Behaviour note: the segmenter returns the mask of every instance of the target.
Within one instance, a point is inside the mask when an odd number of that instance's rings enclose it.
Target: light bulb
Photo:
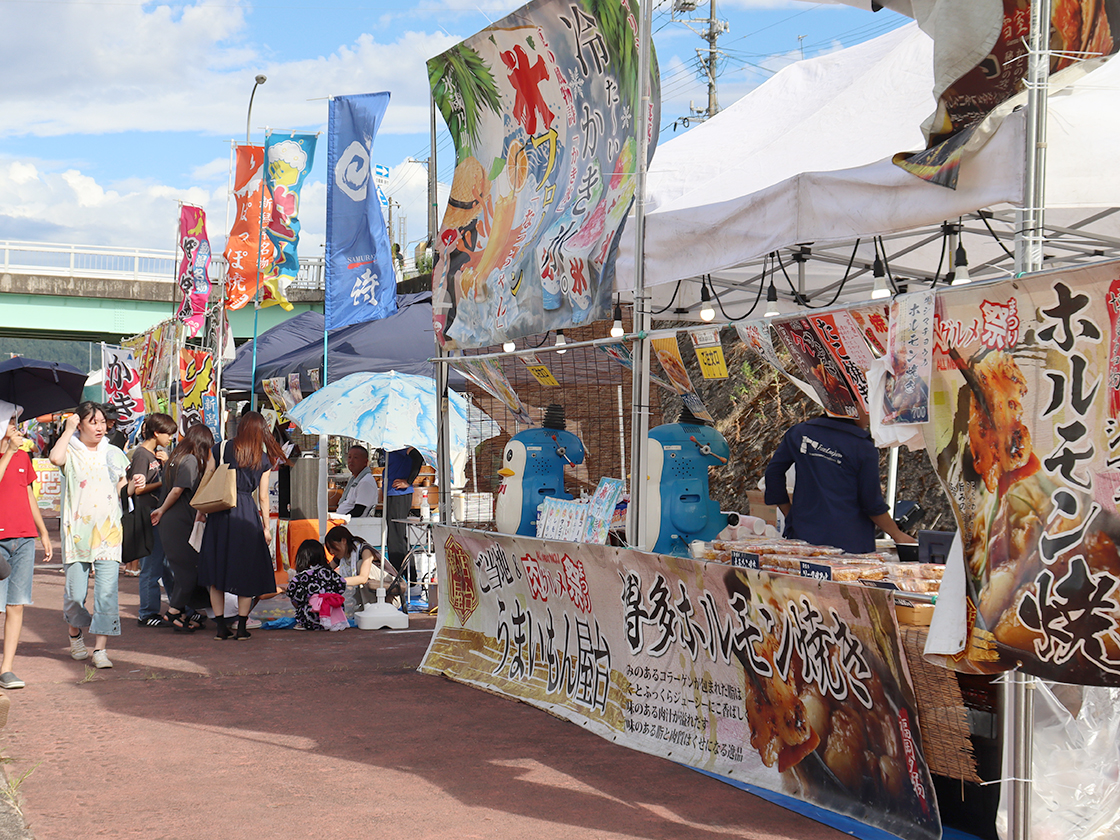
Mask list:
[[[707,287],[706,282],[702,280],[701,297],[702,306],[699,314],[702,321],[709,322],[713,320],[716,315],[711,303],[711,297]]]
[[[971,282],[968,266],[967,255],[962,243],[958,242],[954,257],[954,270],[951,285],[955,286],[967,284]]]
[[[613,316],[614,320],[610,332],[610,336],[616,338],[622,337],[625,333],[625,332],[622,322],[622,314],[620,304],[616,303]]]
[[[502,347],[503,351],[509,353],[513,352],[516,348],[515,343],[511,340],[510,340],[503,343]]]
[[[555,343],[555,347],[563,347],[567,344],[563,330],[557,330],[557,335]],[[568,351],[565,349],[560,349],[556,351],[557,355],[562,355]]]
[[[871,295],[871,299],[881,299],[891,296],[891,291],[886,282],[884,266],[877,254],[873,264],[874,285]]]
[[[767,295],[767,306],[763,317],[773,317],[781,314],[778,305],[778,299],[775,287],[771,281],[768,288]]]

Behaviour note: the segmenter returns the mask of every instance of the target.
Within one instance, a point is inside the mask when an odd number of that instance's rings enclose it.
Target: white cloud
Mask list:
[[[325,96],[391,90],[397,100],[427,103],[426,60],[457,42],[457,36],[401,31],[391,43],[381,43],[369,33],[323,57],[289,62],[266,59],[257,47],[245,41],[245,5],[203,1],[174,12],[168,6],[52,4],[50,25],[45,24],[42,4],[12,4],[0,29],[0,106],[4,113],[0,136],[49,136],[134,131],[198,131],[227,136],[243,127],[254,76],[263,71],[269,79],[255,94],[253,126],[306,127],[326,122]],[[390,133],[423,130],[428,107],[392,109],[383,130]]]
[[[190,179],[197,182],[222,182],[228,184],[231,161],[230,156],[213,159],[207,163],[194,167],[189,174]]]

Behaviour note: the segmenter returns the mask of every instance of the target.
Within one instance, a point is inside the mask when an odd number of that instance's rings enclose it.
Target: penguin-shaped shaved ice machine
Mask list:
[[[574,497],[564,491],[564,466],[583,464],[585,453],[582,441],[566,429],[564,406],[553,404],[547,407],[541,428],[528,429],[513,436],[507,444],[503,454],[502,468],[497,471],[502,480],[495,503],[495,525],[499,533],[535,536],[538,506],[548,497],[570,500]]]
[[[689,543],[696,540],[708,541],[716,537],[728,524],[728,516],[721,512],[717,502],[709,498],[708,466],[726,464],[730,455],[729,446],[721,434],[697,418],[685,406],[677,423],[660,425],[650,430],[648,440],[646,538],[643,543],[654,553],[688,556]]]

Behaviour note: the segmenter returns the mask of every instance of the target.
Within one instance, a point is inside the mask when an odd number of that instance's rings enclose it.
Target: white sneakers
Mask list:
[[[108,658],[105,650],[94,650],[92,658],[93,666],[98,669],[108,669],[113,667],[113,663]]]
[[[76,637],[70,635],[70,654],[73,660],[85,660],[89,654],[82,635],[80,634]]]

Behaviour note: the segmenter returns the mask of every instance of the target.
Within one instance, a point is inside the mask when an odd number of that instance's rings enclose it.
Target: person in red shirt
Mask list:
[[[6,611],[3,645],[3,657],[0,663],[0,689],[18,689],[26,685],[12,671],[23,622],[24,605],[31,604],[33,569],[35,554],[34,538],[38,535],[44,548],[44,561],[52,560],[53,553],[52,544],[31,486],[37,479],[29,454],[21,448],[24,441],[16,423],[20,408],[12,406],[14,412],[6,424],[5,434],[0,440],[0,555],[11,565],[11,575],[0,583],[0,611]],[[0,408],[7,408],[9,404],[0,404]]]

